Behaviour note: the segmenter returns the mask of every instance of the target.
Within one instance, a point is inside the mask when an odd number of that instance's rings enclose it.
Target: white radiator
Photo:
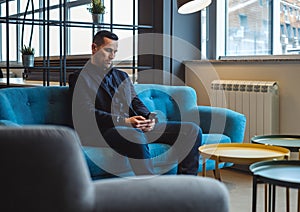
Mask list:
[[[246,115],[247,121],[244,142],[249,142],[253,136],[258,135],[275,134],[279,134],[279,91],[277,83],[273,81],[253,81],[231,80],[214,80],[211,84],[211,104],[212,106],[228,108]]]

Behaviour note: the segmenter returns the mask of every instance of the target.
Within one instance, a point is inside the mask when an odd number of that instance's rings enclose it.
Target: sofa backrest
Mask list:
[[[94,188],[89,176],[88,169],[82,155],[79,138],[74,131],[67,127],[41,126],[36,125],[19,128],[0,128],[0,162],[2,170],[0,175],[1,199],[0,211],[41,211],[45,212],[64,211],[93,211],[94,201]]]
[[[190,87],[186,86],[172,86],[153,84],[135,84],[135,89],[137,93],[140,98],[148,108],[151,111],[155,111],[158,113],[158,117],[161,122],[166,120],[171,121],[181,121],[185,114],[193,108],[195,108],[197,104],[196,93],[194,89]]]
[[[14,88],[10,88],[0,89],[0,120],[8,120],[21,125],[36,124],[47,124],[66,125],[68,126],[72,123],[71,118],[71,104],[69,92],[67,87],[52,86],[50,87],[38,87]]]
[[[49,87],[19,88],[12,88],[0,89],[0,120],[8,120],[21,125],[36,124],[51,124],[72,126],[71,98],[68,87],[60,86],[51,86]],[[186,86],[170,86],[154,84],[135,84],[134,86],[138,95],[150,111],[156,111],[160,121],[168,120],[171,121],[180,121],[187,111],[196,106],[196,94],[193,88]]]

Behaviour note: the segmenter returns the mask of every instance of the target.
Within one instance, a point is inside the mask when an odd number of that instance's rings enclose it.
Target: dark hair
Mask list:
[[[99,31],[94,35],[93,42],[94,43],[98,46],[102,45],[104,42],[104,37],[106,37],[113,40],[118,40],[118,36],[115,34],[109,31],[105,30],[101,30]]]

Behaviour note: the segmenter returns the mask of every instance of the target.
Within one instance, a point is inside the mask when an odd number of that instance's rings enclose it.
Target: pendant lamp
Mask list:
[[[212,0],[177,0],[178,12],[178,13],[183,14],[188,14],[196,12],[201,10],[205,8],[211,4]]]

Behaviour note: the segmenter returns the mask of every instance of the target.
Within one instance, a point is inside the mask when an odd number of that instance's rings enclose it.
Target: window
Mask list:
[[[52,24],[49,28],[45,28],[41,25],[36,24],[32,26],[29,21],[33,18],[36,20],[43,19],[43,11],[39,9],[46,5],[48,1],[40,0],[33,0],[34,13],[32,10],[32,1],[19,0],[9,1],[9,14],[11,18],[24,18],[24,12],[28,2],[30,2],[26,18],[28,21],[24,26],[24,32],[22,29],[22,24],[15,24],[11,23],[9,26],[9,53],[10,51],[9,60],[21,62],[19,50],[22,44],[30,45],[35,48],[36,52],[35,56],[43,56],[44,50],[49,52],[50,57],[60,55],[61,34],[59,24]],[[68,0],[66,7],[66,15],[68,23],[66,34],[67,55],[75,55],[90,54],[93,34],[100,28],[95,27],[91,28],[92,17],[87,9],[91,0]],[[137,23],[137,6],[138,0],[102,0],[106,8],[106,12],[104,15],[104,24],[102,28],[111,30],[117,33],[120,39],[131,37],[138,32],[136,27],[131,27]],[[6,18],[6,5],[5,1],[1,1],[0,6],[0,61],[6,61],[6,52],[7,46],[5,16]],[[50,11],[49,16],[51,21],[59,21],[60,17],[59,0],[49,0]],[[44,43],[48,42],[47,37],[43,37],[43,31],[46,31],[45,35],[49,35],[49,50],[46,45],[44,49]],[[132,37],[129,41],[131,45],[129,50],[134,52],[133,45],[134,41]],[[33,28],[32,35],[30,34]],[[119,26],[112,26],[115,24]]]
[[[79,54],[89,54],[91,50],[92,37],[91,30],[90,28],[85,28],[73,27],[69,29],[70,39],[69,45],[70,43],[69,50],[70,54],[76,55]],[[87,5],[86,4],[84,5],[80,5],[75,7],[71,7],[70,10],[69,15],[69,19],[75,22],[89,22],[93,21],[91,15],[87,9]]]
[[[216,41],[219,49],[213,50],[216,51],[216,57],[221,56],[243,56],[266,55],[300,54],[300,1],[296,0],[227,0],[223,1],[218,1],[216,8],[218,14],[221,14],[222,18],[217,18],[217,25],[216,30],[222,33],[217,33]],[[209,25],[214,27],[214,23]]]
[[[227,17],[226,40],[226,56],[247,55],[262,55],[271,54],[272,42],[270,35],[272,29],[271,24],[271,19],[272,15],[271,10],[271,1],[263,0],[227,0]]]

